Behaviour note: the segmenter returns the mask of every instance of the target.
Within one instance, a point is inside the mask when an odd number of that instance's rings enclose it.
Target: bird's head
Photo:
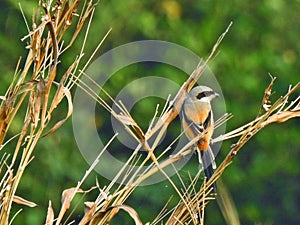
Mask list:
[[[205,102],[209,102],[213,99],[220,96],[219,95],[219,94],[215,92],[210,88],[206,86],[196,86],[190,91],[189,95],[192,100],[197,101],[197,100]]]

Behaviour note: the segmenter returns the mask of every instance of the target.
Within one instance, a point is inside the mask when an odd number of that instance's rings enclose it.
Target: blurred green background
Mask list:
[[[200,1],[184,0],[143,1],[133,0],[101,0],[97,6],[86,49],[86,57],[90,54],[107,31],[112,27],[112,31],[100,50],[99,55],[110,49],[132,41],[152,39],[172,42],[184,46],[202,57],[207,56],[219,36],[232,20],[233,25],[220,47],[217,55],[209,65],[221,85],[226,103],[227,111],[235,116],[226,124],[229,131],[255,118],[258,112],[265,87],[270,83],[269,73],[277,77],[273,90],[272,100],[286,93],[289,84],[296,84],[299,80],[300,65],[299,60],[300,45],[299,41],[300,31],[300,1],[267,0],[261,1],[238,1],[204,0]],[[236,204],[240,219],[242,224],[300,224],[300,168],[299,164],[300,156],[299,120],[294,119],[283,124],[273,125],[264,129],[245,146],[222,176]],[[40,205],[33,209],[25,207],[15,220],[14,224],[42,224],[45,220],[48,201],[51,200],[57,213],[60,206],[60,198],[62,190],[76,185],[88,167],[77,148],[73,135],[71,119],[54,134],[41,140],[35,153],[35,159],[28,168],[17,194]],[[11,80],[19,56],[26,56],[26,42],[19,41],[27,32],[17,2],[13,0],[3,0],[0,4],[1,8],[0,21],[0,45],[1,49],[0,72],[1,76],[0,95],[4,94]],[[128,203],[140,213],[143,223],[153,220],[173,190],[167,182],[163,182],[154,187],[139,187]],[[114,97],[120,88],[133,80],[135,76],[163,74],[177,74],[176,82],[181,85],[187,77],[180,76],[178,72],[169,67],[145,67],[133,66],[120,71],[115,78],[118,82],[112,82],[106,87]],[[206,224],[225,224],[216,203],[212,202],[207,209]],[[62,58],[62,69],[75,59],[81,46],[83,34],[74,45]],[[151,103],[143,104],[135,110],[138,118],[142,114],[141,120],[152,117],[157,99],[153,98]],[[29,23],[37,1],[28,1],[22,0],[21,4]],[[94,173],[82,187],[87,188],[95,184],[96,176],[102,186],[109,182]],[[226,155],[235,140],[230,140],[223,143],[221,152],[218,156],[218,162]],[[97,120],[101,130],[109,121],[109,115],[101,114]],[[11,130],[11,136],[17,133],[23,121],[21,115]],[[180,128],[180,122],[170,130],[172,136],[173,131]],[[195,160],[190,166],[190,170],[197,168]],[[127,216],[124,212],[118,220],[123,220]],[[11,150],[8,146],[0,154]],[[80,210],[74,218],[80,218]],[[59,110],[64,111],[64,105]],[[119,224],[125,223],[115,220]]]

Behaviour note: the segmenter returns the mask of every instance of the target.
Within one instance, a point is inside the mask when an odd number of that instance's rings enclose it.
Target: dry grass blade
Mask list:
[[[19,196],[15,196],[17,195],[13,196],[13,202],[18,204],[23,205],[30,207],[35,207],[38,205],[33,202],[27,200]]]
[[[270,73],[269,75],[271,79],[271,81],[269,85],[265,90],[262,102],[261,107],[259,114],[260,114],[264,111],[262,110],[268,111],[270,106],[271,106],[270,95],[271,97],[272,92],[272,88],[275,81],[276,77],[273,77]]]
[[[131,207],[127,205],[122,205],[118,206],[114,206],[114,208],[122,209],[128,213],[134,221],[136,225],[142,225],[142,223],[139,217],[139,216],[135,210]]]
[[[50,200],[49,203],[47,211],[47,215],[45,225],[53,225],[54,223],[54,213],[51,202]]]
[[[97,206],[98,205],[94,202],[86,202],[84,203],[85,205],[85,213],[79,224],[79,225],[83,225],[89,223],[87,222],[91,221],[96,212]]]
[[[73,199],[76,193],[82,192],[82,190],[77,188],[70,188],[65,190],[64,190],[62,194],[62,204],[60,212],[57,219],[56,218],[56,223],[57,225],[61,223],[63,217],[68,209],[70,208],[71,202]]]
[[[131,217],[134,220],[135,224],[136,225],[143,225],[138,214],[137,213],[133,208],[127,205],[116,205],[108,208],[105,212],[101,212],[91,221],[90,225],[97,224],[103,224],[103,222],[101,221],[106,213],[111,212],[109,221],[110,220],[118,213],[119,209],[121,209],[127,212]]]
[[[168,212],[167,208],[169,204],[173,197],[172,195],[167,202],[165,204],[163,208],[152,222],[152,223],[149,224],[156,225],[154,224],[159,224],[159,222],[163,220],[163,219],[169,215],[170,211]]]
[[[68,118],[72,115],[73,110],[72,97],[69,89],[65,87],[61,86],[60,85],[58,93],[55,97],[53,101],[53,102],[55,106],[54,108],[53,106],[53,110],[60,102],[62,97],[62,95],[66,96],[68,103],[68,110],[67,114],[64,119],[56,123],[50,130],[46,132],[43,136],[47,136],[49,134],[55,131],[66,122]]]

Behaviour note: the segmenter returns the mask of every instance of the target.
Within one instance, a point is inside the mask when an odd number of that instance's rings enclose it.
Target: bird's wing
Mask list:
[[[194,135],[193,136],[195,137],[202,133],[203,133],[204,129],[205,129],[203,125],[204,124],[197,124],[195,123],[191,120],[189,118],[183,110],[182,113],[182,117],[183,115],[185,122],[186,120],[186,125],[190,128]]]

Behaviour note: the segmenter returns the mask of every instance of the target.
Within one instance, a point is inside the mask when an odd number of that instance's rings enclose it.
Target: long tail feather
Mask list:
[[[209,149],[205,151],[200,151],[199,158],[201,157],[202,164],[205,175],[207,179],[207,182],[211,178],[214,172],[215,164],[213,156],[212,158],[213,153],[208,152],[212,150]],[[216,183],[213,183],[212,185],[213,191],[212,189],[212,194],[216,194],[217,192],[217,190]]]

